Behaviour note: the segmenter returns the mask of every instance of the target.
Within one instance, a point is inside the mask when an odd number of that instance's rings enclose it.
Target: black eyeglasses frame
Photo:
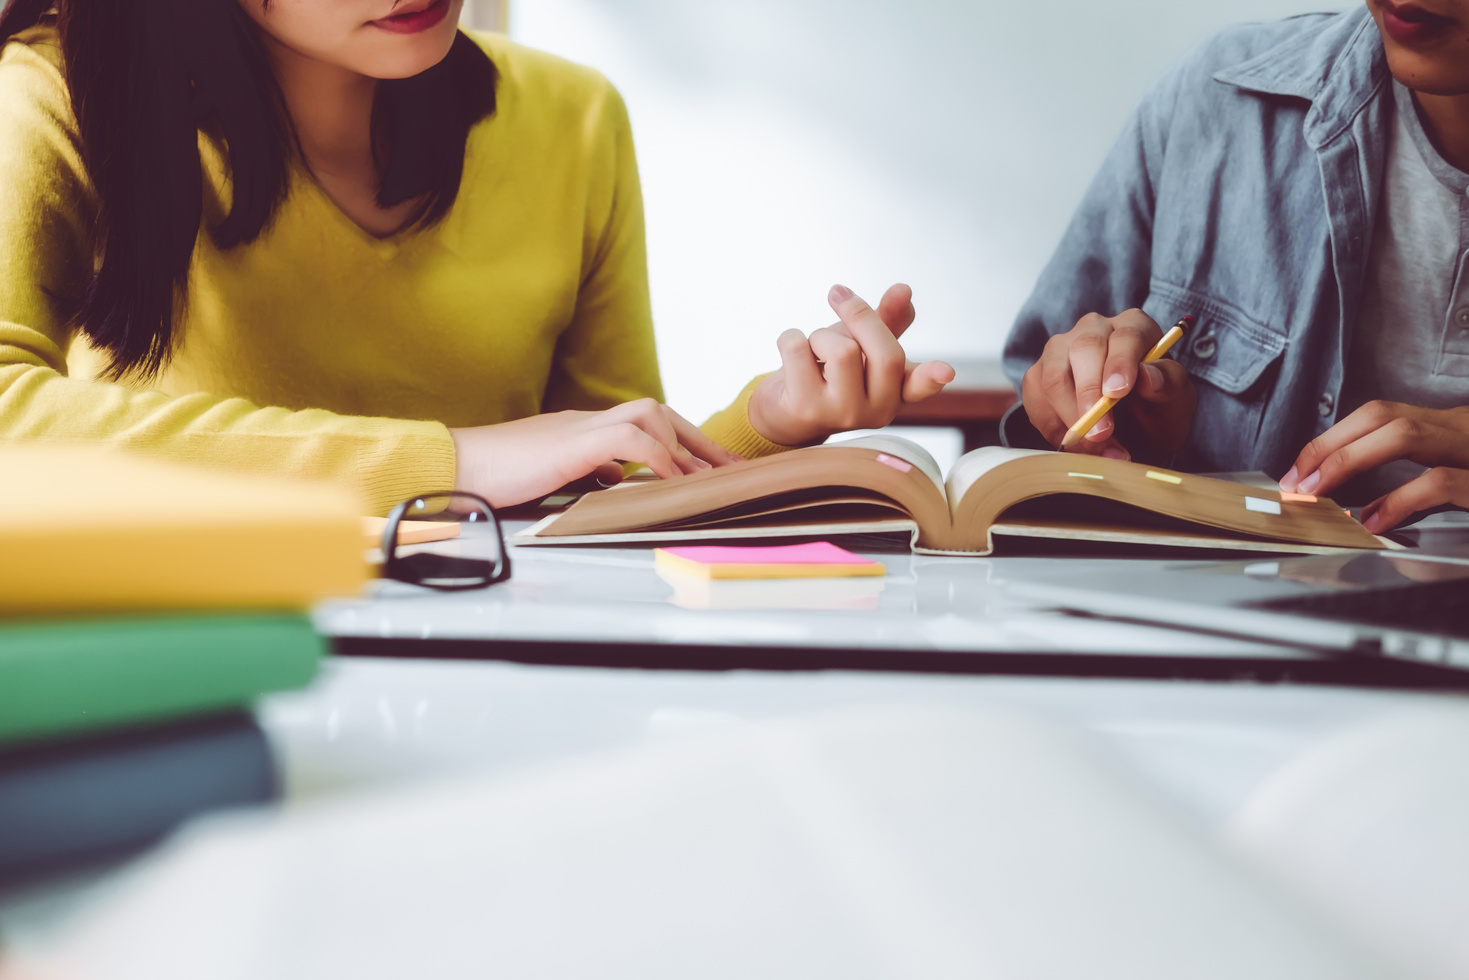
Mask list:
[[[386,519],[381,544],[384,559],[381,573],[382,577],[440,591],[466,591],[488,587],[508,580],[511,575],[511,563],[500,520],[489,502],[478,495],[461,491],[442,491],[416,495],[396,505]],[[475,502],[488,518],[497,538],[499,557],[498,564],[482,559],[467,559],[433,556],[443,561],[468,562],[488,566],[491,570],[484,581],[464,584],[435,584],[409,569],[409,560],[429,556],[423,553],[401,557],[397,552],[397,534],[399,525],[412,507],[422,509],[426,500],[461,498]]]

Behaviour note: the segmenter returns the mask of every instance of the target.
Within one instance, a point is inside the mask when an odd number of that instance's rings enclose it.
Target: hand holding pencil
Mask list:
[[[1061,442],[1061,450],[1066,451],[1074,448],[1112,409],[1120,399],[1102,395],[1085,414],[1069,427]],[[1154,345],[1144,358],[1142,363],[1153,363],[1164,357],[1176,342],[1181,339],[1186,329],[1192,326],[1194,321],[1192,316],[1186,315],[1181,319]]]
[[[1095,313],[1083,317],[1070,332],[1051,336],[1037,362],[1027,371],[1022,384],[1023,406],[1032,424],[1053,447],[1129,460],[1134,450],[1150,460],[1164,460],[1184,444],[1191,426],[1198,395],[1183,365],[1164,356],[1190,326],[1193,318],[1184,318],[1166,335],[1156,322],[1136,308],[1108,318]],[[1118,410],[1126,413],[1129,446],[1122,445],[1114,418]]]

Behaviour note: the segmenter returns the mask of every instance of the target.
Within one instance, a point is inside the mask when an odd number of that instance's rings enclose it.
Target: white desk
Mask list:
[[[281,753],[289,806],[477,772],[513,774],[546,763],[831,707],[886,704],[1018,708],[1055,720],[1098,750],[1131,780],[1211,838],[1223,836],[1299,761],[1406,717],[1464,710],[1462,694],[1359,687],[1166,680],[1191,662],[1294,670],[1320,662],[1290,650],[1161,629],[1063,616],[1007,597],[1002,581],[1053,566],[1045,560],[931,559],[883,555],[891,573],[876,592],[812,589],[736,590],[713,600],[766,608],[694,609],[675,604],[694,601],[654,574],[649,552],[519,549],[512,582],[481,592],[431,596],[409,587],[385,583],[371,599],[329,604],[317,616],[324,631],[351,639],[406,642],[419,658],[440,648],[454,656],[501,655],[503,660],[335,658],[309,690],[266,698],[260,720]],[[711,670],[731,649],[769,653],[772,666],[800,651],[823,650],[839,658],[866,651],[897,657],[967,657],[960,666],[1008,669],[1024,658],[1065,664],[1060,676],[1014,676],[1044,669],[968,674],[826,670]],[[22,895],[0,905],[0,932],[16,943],[42,943],[94,889],[108,886],[110,874]],[[609,645],[621,651],[676,649],[693,670],[637,670],[511,662],[548,644],[556,650]],[[1343,913],[1351,927],[1382,916],[1385,899],[1402,902],[1399,894],[1372,896]],[[1427,887],[1465,879],[1469,866],[1450,858]],[[1136,674],[1133,678],[1079,678],[1089,663]],[[1166,664],[1152,680],[1145,664]],[[1097,567],[1120,575],[1130,564]]]
[[[1009,706],[1038,712],[1078,732],[1202,827],[1222,826],[1267,775],[1322,739],[1405,712],[1466,703],[1460,695],[1297,685],[903,674],[870,672],[650,671],[513,664],[355,658],[334,660],[311,690],[269,698],[261,707],[261,720],[282,753],[289,802],[471,770],[511,770],[599,750],[828,707],[895,702],[959,706]]]
[[[1295,680],[1426,685],[1449,675],[1413,665],[1323,657],[1300,650],[1170,629],[1067,615],[1007,593],[1005,582],[1076,569],[1076,560],[1029,558],[947,558],[892,554],[872,554],[888,566],[886,579],[701,582],[655,569],[651,550],[537,547],[513,549],[512,580],[483,591],[437,594],[395,582],[378,583],[371,598],[329,603],[319,610],[316,624],[347,653],[404,657],[492,659],[564,665],[658,667],[701,669],[862,669],[981,672],[1056,676]],[[1100,576],[1126,575],[1148,561],[1094,560],[1087,564]]]
[[[318,627],[352,647],[425,659],[336,658],[315,689],[269,699],[261,716],[284,750],[289,788],[296,796],[465,767],[511,767],[670,733],[831,706],[913,699],[960,705],[1012,704],[1035,709],[1088,733],[1164,795],[1210,825],[1234,812],[1260,778],[1324,733],[1423,704],[1458,703],[1461,694],[1403,693],[1371,688],[1251,684],[1240,678],[1354,668],[1298,650],[1184,631],[1065,615],[1008,595],[1004,582],[1075,565],[1066,559],[969,559],[873,554],[887,565],[887,578],[713,583],[713,593],[692,592],[655,572],[650,549],[513,548],[513,578],[488,590],[439,594],[392,582],[378,583],[372,598],[328,603],[317,612]],[[599,669],[599,664],[683,664],[683,670]],[[1127,574],[1135,561],[1096,561],[1098,574]],[[851,671],[875,662],[930,672]],[[1179,674],[1233,682],[1180,681]],[[688,608],[711,599],[727,608]],[[932,674],[947,667],[973,674]],[[793,664],[829,670],[787,670]]]

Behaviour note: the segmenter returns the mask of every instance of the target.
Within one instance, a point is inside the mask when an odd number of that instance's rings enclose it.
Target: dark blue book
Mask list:
[[[279,777],[265,734],[248,711],[234,711],[203,718],[0,749],[0,886],[20,883],[56,873],[125,857],[155,844],[191,817],[214,810],[269,802],[279,797]]]

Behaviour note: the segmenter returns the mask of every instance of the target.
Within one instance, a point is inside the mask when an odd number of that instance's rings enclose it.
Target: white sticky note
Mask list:
[[[1280,503],[1277,501],[1250,496],[1246,496],[1245,502],[1248,511],[1277,515],[1281,515],[1282,511]]]

